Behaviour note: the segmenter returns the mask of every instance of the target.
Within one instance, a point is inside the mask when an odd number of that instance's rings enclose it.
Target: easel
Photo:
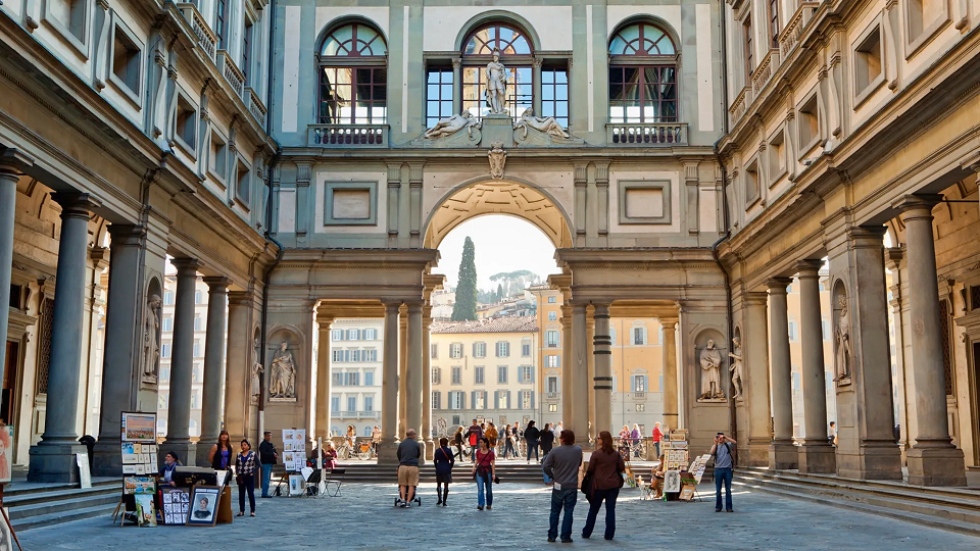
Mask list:
[[[21,545],[7,513],[3,505],[3,496],[4,484],[0,482],[0,513],[2,513],[3,520],[6,524],[9,529],[11,535],[20,551],[24,551]]]
[[[289,486],[288,478],[289,474],[288,470],[285,470],[280,478],[276,484],[275,495],[282,498],[282,487],[284,483],[287,488],[286,495],[288,498]]]

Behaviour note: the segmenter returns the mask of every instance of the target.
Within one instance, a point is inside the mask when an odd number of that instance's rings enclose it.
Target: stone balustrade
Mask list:
[[[387,147],[388,143],[388,124],[358,124],[356,125],[310,125],[308,131],[308,144],[315,147],[352,146]]]
[[[252,88],[250,87],[245,89],[243,98],[249,111],[258,122],[260,125],[264,125],[266,121],[267,108],[261,100],[257,92]]]
[[[788,55],[796,46],[806,26],[819,6],[819,2],[807,1],[803,1],[799,6],[790,19],[781,33],[778,38],[781,59],[787,59]]]
[[[217,67],[236,94],[245,101],[244,91],[245,85],[245,76],[233,60],[226,50],[219,50],[217,53],[216,63]]]
[[[192,31],[197,38],[199,44],[211,59],[215,61],[217,37],[210,28],[202,14],[198,10],[198,8],[195,2],[183,2],[176,5],[179,11],[191,26]]]
[[[762,90],[769,81],[774,73],[780,62],[780,50],[777,48],[771,48],[767,54],[753,72],[752,75],[753,86],[756,91]]]
[[[687,145],[687,123],[673,122],[675,123],[612,123],[606,125],[607,133],[607,140],[609,144],[620,145],[664,146]]]

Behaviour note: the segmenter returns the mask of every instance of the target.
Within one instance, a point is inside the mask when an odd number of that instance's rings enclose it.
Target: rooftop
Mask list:
[[[436,334],[460,334],[499,333],[528,333],[537,331],[536,317],[501,317],[476,321],[442,322],[437,321],[432,324],[431,333]]]

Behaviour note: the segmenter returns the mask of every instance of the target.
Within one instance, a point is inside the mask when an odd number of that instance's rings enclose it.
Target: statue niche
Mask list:
[[[295,402],[297,397],[295,384],[297,369],[293,354],[289,351],[287,342],[282,342],[272,359],[270,366],[269,397],[271,402]]]
[[[161,298],[155,294],[148,299],[143,326],[143,346],[141,379],[143,383],[154,384],[158,383],[158,369],[160,353],[159,339]]]
[[[709,339],[705,347],[701,349],[698,355],[698,363],[700,370],[700,391],[698,397],[698,402],[719,401],[724,401],[726,397],[722,389],[721,380],[721,365],[723,361],[722,353],[721,349],[717,348],[713,339]]]
[[[840,386],[849,385],[852,366],[851,326],[849,316],[847,295],[843,288],[839,287],[836,294],[836,312],[834,327],[834,358],[835,374],[834,381]]]

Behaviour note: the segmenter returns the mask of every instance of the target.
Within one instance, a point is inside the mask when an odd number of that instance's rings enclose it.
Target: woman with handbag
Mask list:
[[[246,438],[241,441],[241,450],[237,457],[236,464],[236,469],[237,473],[236,480],[238,484],[239,494],[239,505],[240,511],[237,516],[244,516],[245,504],[245,496],[247,492],[251,514],[249,516],[255,517],[255,499],[254,495],[255,481],[255,476],[260,464],[257,454],[252,450],[249,442]]]
[[[605,528],[604,536],[606,540],[613,540],[615,532],[615,507],[620,488],[624,486],[624,480],[622,475],[625,471],[625,464],[623,458],[613,447],[613,438],[609,431],[601,431],[598,438],[598,449],[591,455],[586,476],[591,475],[592,493],[587,520],[582,532],[582,537],[587,540],[592,534],[600,506],[604,500],[606,505]]]
[[[483,510],[485,505],[487,510],[491,510],[493,501],[492,488],[492,482],[496,479],[495,470],[495,453],[489,446],[488,438],[484,437],[479,440],[479,447],[476,453],[476,459],[471,473],[477,485],[478,495],[478,510]]]
[[[453,451],[449,446],[448,438],[442,437],[439,442],[440,446],[434,453],[433,460],[436,472],[437,492],[437,505],[447,506],[447,501],[449,485],[452,481],[452,469],[455,462]]]

